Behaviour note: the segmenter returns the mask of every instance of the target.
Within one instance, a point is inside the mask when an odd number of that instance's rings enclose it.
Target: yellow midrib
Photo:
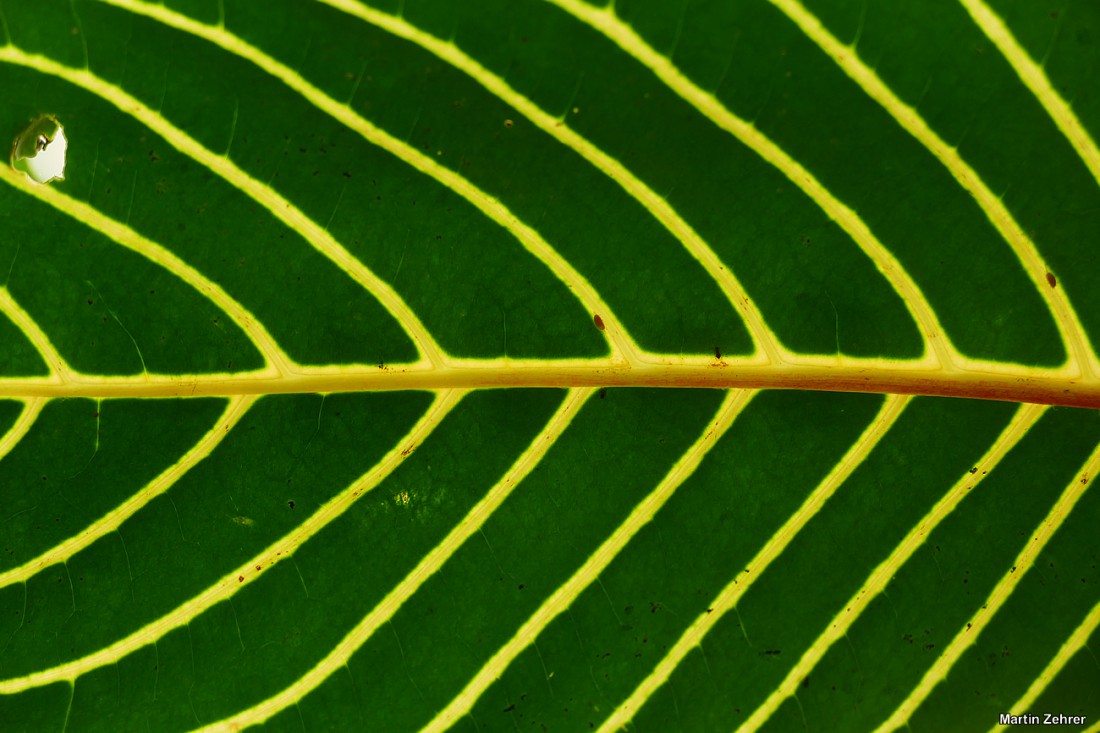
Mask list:
[[[1005,365],[1002,371],[927,370],[902,362],[857,363],[833,366],[826,364],[763,365],[730,359],[700,363],[628,365],[608,359],[531,361],[502,359],[494,360],[468,360],[457,366],[426,368],[413,365],[302,367],[287,376],[275,377],[266,372],[232,374],[101,376],[70,372],[52,376],[0,379],[0,398],[26,399],[35,397],[142,398],[413,390],[545,387],[627,387],[787,389],[942,396],[1100,408],[1100,378],[1076,379],[1041,370]]]

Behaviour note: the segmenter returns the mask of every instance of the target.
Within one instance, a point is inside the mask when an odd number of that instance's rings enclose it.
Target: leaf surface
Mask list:
[[[1100,500],[1090,487],[1100,467],[1100,297],[1096,289],[1100,186],[1099,14],[1089,4],[983,2],[891,7],[832,0],[746,4],[625,0],[603,8],[576,0],[374,3],[322,0],[275,6],[240,1],[80,0],[4,6],[0,119],[13,136],[42,114],[57,116],[68,140],[65,180],[40,186],[5,168],[0,189],[0,497],[0,728],[7,730],[487,730],[993,730],[1002,713],[1085,715],[1072,729],[1095,730],[1100,711],[1098,527]]]

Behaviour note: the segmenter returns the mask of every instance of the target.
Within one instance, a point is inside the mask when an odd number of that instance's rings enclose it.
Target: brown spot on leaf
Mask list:
[[[1046,273],[1046,278],[1048,283],[1051,288],[1057,288],[1057,281],[1055,276],[1052,272],[1048,271]]]
[[[604,323],[602,319],[598,314],[594,314],[593,320],[595,325],[600,331],[604,331],[605,327]]]
[[[244,577],[242,574],[238,579],[239,582],[243,582],[244,581]]]

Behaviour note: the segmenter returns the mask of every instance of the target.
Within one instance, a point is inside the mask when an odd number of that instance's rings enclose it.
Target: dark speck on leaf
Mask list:
[[[343,171],[342,174],[345,178],[351,178],[351,173],[347,171]]]
[[[714,349],[715,358],[719,360],[721,360],[722,356],[719,346],[715,346]]]
[[[501,711],[505,713],[511,712],[516,708],[515,704],[512,704]]]
[[[606,396],[606,388],[601,388],[599,392],[599,398],[603,400]]]
[[[295,507],[295,503],[293,500],[289,500],[288,503],[289,508],[294,509]]]
[[[596,327],[601,331],[605,330],[605,326],[603,320],[598,314],[594,314],[593,320]]]
[[[969,473],[972,474],[976,474],[978,469],[976,468],[978,467],[974,467],[970,469]]]
[[[771,649],[767,650],[764,650],[763,654],[766,655],[777,655],[781,654],[781,650],[775,649]]]
[[[242,574],[238,579],[239,582],[243,582],[244,578],[244,577]]]
[[[1048,283],[1051,288],[1056,288],[1057,282],[1055,275],[1052,272],[1048,271],[1046,273],[1046,278]]]

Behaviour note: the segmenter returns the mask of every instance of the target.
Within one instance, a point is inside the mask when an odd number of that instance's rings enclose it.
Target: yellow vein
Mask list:
[[[405,142],[395,138],[360,116],[347,104],[339,103],[308,82],[297,72],[219,26],[204,24],[161,6],[135,0],[102,0],[107,3],[151,18],[164,24],[202,38],[250,62],[282,82],[319,109],[421,173],[434,179],[468,201],[494,222],[505,229],[558,277],[593,315],[599,314],[605,325],[604,334],[618,354],[629,361],[636,361],[640,350],[609,306],[587,280],[578,272],[534,229],[523,222],[501,202],[466,179]]]
[[[694,84],[666,57],[658,53],[615,15],[613,5],[599,9],[579,0],[546,0],[600,32],[653,73],[673,91],[722,129],[728,132],[781,172],[843,229],[873,262],[899,295],[925,337],[925,342],[930,352],[925,355],[930,367],[937,361],[944,368],[952,368],[961,357],[951,344],[931,307],[916,284],[893,255],[877,239],[857,213],[835,198],[814,176],[750,123],[733,114],[714,97]]]
[[[1072,657],[1085,647],[1090,637],[1100,625],[1100,603],[1097,603],[1070,636],[1020,699],[1009,708],[1015,715],[1022,715],[1029,711],[1045,689],[1058,675]],[[999,724],[990,729],[990,733],[1004,729],[1008,726]]]
[[[895,423],[909,402],[910,397],[888,396],[874,419],[829,473],[796,510],[737,575],[710,603],[707,611],[697,617],[649,674],[600,726],[599,733],[610,733],[627,725],[655,691],[665,684],[674,671],[691,650],[701,645],[703,639],[720,618],[736,606],[740,599],[771,564],[879,443]]]
[[[42,330],[29,314],[16,302],[7,288],[0,285],[0,309],[25,335],[45,362],[51,375],[43,380],[46,384],[63,384],[71,382],[75,372],[65,361]]]
[[[22,439],[30,429],[48,400],[41,398],[34,398],[24,402],[23,407],[17,419],[0,440],[0,459],[7,455]]]
[[[565,583],[555,590],[513,636],[482,667],[459,694],[422,729],[421,733],[440,733],[448,729],[467,713],[490,685],[502,675],[514,659],[537,638],[550,622],[570,607],[577,597],[596,580],[634,536],[651,520],[677,489],[696,469],[710,449],[718,443],[756,393],[748,391],[730,391],[709,427],[684,454],[653,491],[640,502],[626,519]]]
[[[1020,407],[990,448],[975,465],[977,471],[965,473],[954,485],[907,534],[889,556],[871,572],[864,584],[845,602],[824,631],[805,652],[783,680],[759,708],[737,729],[737,733],[748,733],[761,727],[779,707],[783,701],[793,693],[834,643],[843,637],[865,608],[882,592],[901,566],[915,553],[935,527],[965,498],[1018,442],[1042,415],[1046,408],[1033,405],[1025,405]]]
[[[672,206],[619,162],[563,123],[561,119],[550,114],[452,43],[424,31],[401,18],[375,9],[353,0],[318,0],[323,3],[421,47],[464,73],[529,120],[540,129],[574,151],[611,179],[646,208],[696,259],[718,284],[729,301],[740,313],[755,343],[771,361],[779,361],[782,350],[778,340],[732,271],[723,264],[717,255]]]
[[[539,434],[493,487],[459,522],[438,545],[428,552],[412,571],[339,642],[328,655],[294,683],[277,694],[228,718],[204,726],[201,730],[205,732],[238,730],[263,723],[279,712],[297,703],[337,671],[345,666],[350,658],[430,577],[436,573],[470,536],[477,532],[488,519],[553,446],[592,394],[594,390],[570,390],[562,404]]]
[[[1100,721],[1098,721],[1088,728],[1084,733],[1100,733]]]
[[[1035,62],[1020,45],[1003,21],[981,0],[959,0],[983,32],[997,47],[1024,83],[1044,108],[1084,162],[1094,178],[1100,184],[1100,150],[1070,106],[1057,92],[1040,65]]]
[[[231,598],[241,589],[257,579],[264,570],[292,555],[300,546],[341,515],[362,495],[373,489],[393,471],[431,432],[461,399],[466,392],[451,390],[439,394],[422,417],[374,467],[322,506],[292,531],[263,550],[250,560],[168,613],[112,644],[78,659],[20,677],[0,681],[0,695],[13,694],[56,682],[72,682],[81,675],[106,665],[113,664],[140,648],[157,641],[173,630],[185,626],[208,609]]]
[[[923,676],[919,683],[888,719],[876,729],[876,733],[887,733],[905,725],[912,714],[939,683],[945,678],[956,661],[974,642],[991,619],[1005,602],[1021,579],[1031,567],[1035,559],[1072,510],[1100,469],[1100,446],[1089,458],[1079,475],[1074,477],[1052,508],[1036,529],[1032,538],[1014,560],[1010,570],[1000,580],[982,606],[971,618]]]
[[[130,228],[108,217],[89,205],[64,194],[56,187],[32,183],[26,176],[0,165],[0,176],[4,181],[103,234],[116,243],[139,254],[177,276],[220,308],[239,326],[264,357],[267,365],[274,369],[275,375],[285,375],[296,366],[262,324],[247,310],[220,287],[164,247],[142,236]]]
[[[644,364],[632,366],[607,360],[575,360],[517,361],[512,360],[458,361],[440,369],[354,365],[339,367],[302,367],[299,372],[280,379],[268,379],[249,374],[219,374],[104,376],[78,374],[65,384],[45,377],[0,378],[0,397],[175,397],[387,390],[425,390],[524,387],[699,387],[725,389],[755,389],[772,388],[946,396],[1100,408],[1100,379],[1076,379],[1014,365],[1002,372],[956,371],[948,374],[909,367],[905,362],[875,366],[798,364],[764,365],[731,359],[720,364]]]
[[[41,570],[53,564],[64,562],[102,537],[117,530],[127,520],[156,497],[164,493],[192,468],[208,456],[234,427],[257,399],[254,395],[230,398],[224,412],[206,434],[174,464],[163,471],[140,490],[128,498],[118,506],[73,536],[52,547],[25,563],[0,573],[0,588],[17,583],[25,582]]]
[[[1047,283],[1049,269],[1033,242],[1016,221],[1000,198],[991,191],[975,170],[964,161],[956,148],[947,144],[927,123],[914,108],[901,101],[876,73],[861,61],[855,48],[841,43],[797,0],[769,0],[785,14],[904,129],[935,156],[963,189],[970,193],[998,232],[1009,245],[1026,270],[1033,284],[1053,315],[1073,366],[1077,367],[1078,373],[1099,373],[1100,369],[1095,353],[1090,347],[1086,333],[1063,288],[1049,287]]]
[[[408,306],[395,291],[352,255],[325,230],[270,187],[249,176],[226,156],[214,153],[144,104],[120,88],[98,77],[87,70],[66,66],[46,57],[28,53],[12,45],[0,47],[0,61],[26,67],[38,72],[55,76],[98,96],[145,125],[166,140],[171,146],[207,168],[249,196],[332,261],[375,297],[397,320],[432,365],[443,363],[442,350]]]

